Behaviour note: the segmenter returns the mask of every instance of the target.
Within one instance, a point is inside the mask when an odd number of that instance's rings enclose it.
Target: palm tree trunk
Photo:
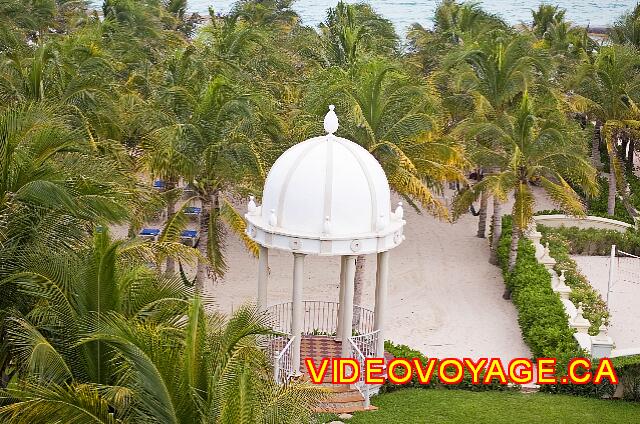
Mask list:
[[[166,211],[167,221],[169,221],[175,214],[176,201],[173,196],[169,196],[167,203]],[[167,274],[171,274],[175,273],[175,260],[169,256],[166,261],[166,270],[165,270]],[[172,180],[168,180],[166,183],[166,190],[172,190],[176,187],[176,183]]]
[[[601,130],[597,122],[594,129],[594,133],[592,139],[592,154],[591,152],[593,166],[597,169],[602,169],[602,163],[600,157],[600,148]]]
[[[366,255],[359,255],[356,260],[356,269],[354,281],[354,309],[352,327],[354,329],[356,329],[360,322],[361,317],[360,314],[360,308],[356,308],[355,305],[361,306],[362,302],[364,280],[364,276],[366,261]]]
[[[497,253],[502,231],[502,214],[501,203],[499,198],[493,195],[493,204],[492,227],[492,236],[490,254],[489,262],[494,265],[498,265],[498,257]]]
[[[510,274],[514,270],[516,263],[518,251],[518,247],[520,236],[520,230],[517,225],[515,219],[513,219],[512,230],[511,242],[509,256],[509,265],[508,269]],[[507,300],[511,298],[511,290],[506,286],[503,294],[503,298]]]
[[[488,205],[488,199],[489,195],[485,190],[481,194],[481,198],[479,216],[478,226],[477,237],[482,238],[486,238],[487,209]]]
[[[199,258],[197,264],[196,283],[195,285],[197,293],[202,293],[206,281],[208,277],[207,262],[206,258],[208,258],[208,232],[209,224],[213,202],[212,196],[208,193],[201,197],[201,211],[199,223],[199,235],[198,248],[201,258]]]
[[[613,156],[616,154],[615,147],[611,149],[611,153],[609,159],[609,163],[610,167],[609,171],[608,190],[609,190],[608,197],[607,214],[613,216],[615,213],[616,197],[617,187]]]

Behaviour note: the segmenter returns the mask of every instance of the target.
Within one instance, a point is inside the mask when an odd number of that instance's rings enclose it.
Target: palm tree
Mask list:
[[[29,382],[6,391],[13,401],[0,409],[0,417],[7,423],[48,423],[54,420],[65,421],[74,418],[80,421],[90,418],[92,422],[127,423],[151,422],[174,423],[236,423],[298,423],[310,420],[313,406],[324,396],[322,390],[307,383],[292,382],[285,386],[278,386],[272,378],[272,366],[258,342],[260,338],[271,334],[266,317],[260,314],[255,307],[242,307],[229,318],[216,314],[207,316],[199,296],[179,305],[178,310],[186,310],[182,319],[157,321],[130,318],[114,312],[104,314],[93,330],[82,339],[81,346],[103,344],[115,354],[111,362],[114,373],[112,385],[59,381],[49,383]],[[42,355],[35,358],[39,363],[39,369],[56,369],[55,356]]]
[[[584,57],[583,61],[574,76],[569,79],[569,88],[574,91],[570,98],[570,102],[577,111],[587,114],[605,127],[603,132],[605,144],[609,155],[609,190],[607,214],[614,215],[617,189],[623,186],[624,177],[623,170],[618,157],[616,142],[616,135],[625,130],[625,126],[639,122],[639,113],[635,102],[640,98],[640,79],[638,75],[640,59],[633,47],[615,45],[601,48],[595,58]]]
[[[137,193],[132,177],[123,172],[116,163],[97,154],[89,142],[80,131],[72,129],[64,118],[56,115],[51,107],[29,104],[0,112],[0,242],[7,250],[2,250],[6,265],[16,262],[6,257],[12,250],[11,245],[21,250],[20,246],[39,236],[33,232],[42,225],[66,230],[59,232],[61,244],[73,245],[72,240],[81,239],[86,232],[87,226],[96,221],[123,222],[129,215],[127,204]],[[54,218],[60,221],[56,225]]]
[[[349,4],[339,1],[335,8],[328,9],[326,21],[320,24],[321,41],[324,47],[326,64],[347,67],[352,66],[362,55],[367,53],[376,55],[391,56],[397,55],[399,50],[399,40],[392,23],[378,14],[368,4]]]
[[[178,170],[196,189],[202,208],[199,225],[199,248],[202,258],[208,259],[208,264],[201,258],[197,268],[197,287],[201,291],[208,276],[218,277],[223,275],[226,269],[224,255],[223,222],[244,241],[251,252],[257,254],[256,245],[246,236],[244,219],[225,195],[255,193],[265,177],[264,164],[260,154],[262,146],[268,145],[269,139],[271,112],[262,112],[262,99],[258,93],[242,93],[242,87],[233,86],[223,75],[214,78],[198,91],[192,92],[184,106],[185,110],[170,126],[161,128],[164,135],[160,144],[165,143],[180,160],[170,164],[168,169]],[[152,158],[156,155],[154,146],[151,150]]]
[[[61,384],[70,380],[103,384],[114,383],[112,358],[114,353],[100,343],[77,344],[84,335],[94,330],[97,322],[105,313],[119,313],[126,319],[137,319],[148,322],[179,317],[181,310],[176,306],[183,305],[191,292],[178,277],[162,277],[148,265],[169,253],[191,263],[195,259],[192,250],[178,243],[147,243],[139,241],[112,241],[106,229],[99,227],[92,244],[67,253],[44,249],[24,252],[24,265],[3,279],[0,283],[34,299],[34,307],[24,316],[12,316],[7,331],[6,341],[13,356],[20,378],[33,379],[40,382]]]
[[[547,63],[542,55],[534,50],[530,38],[523,35],[512,35],[508,32],[497,30],[478,42],[463,47],[450,53],[444,61],[445,71],[455,69],[458,74],[450,88],[453,97],[464,96],[463,104],[466,108],[467,120],[474,121],[483,120],[489,123],[501,120],[528,87],[533,87],[540,73],[545,71]],[[497,250],[501,227],[501,196],[493,194],[492,238],[490,263],[497,263]],[[500,172],[499,166],[487,160],[492,157],[475,157],[475,163],[490,173]],[[485,220],[479,219],[478,235],[484,234]],[[491,140],[484,140],[495,149],[501,149],[500,145]],[[460,104],[460,100],[455,100],[454,105]],[[477,193],[482,198],[483,194]]]
[[[532,9],[532,19],[533,17],[532,29],[535,35],[539,38],[544,38],[548,31],[555,25],[564,22],[565,10],[553,5],[547,4],[540,4],[537,11]]]
[[[636,4],[636,5],[632,12],[627,13],[620,17],[614,24],[610,32],[610,36],[612,41],[617,44],[628,44],[640,49],[640,4]]]
[[[469,2],[459,3],[454,0],[444,0],[438,6],[435,13],[434,22],[434,32],[448,38],[453,45],[457,45],[461,44],[462,40],[472,40],[479,37],[480,35],[497,29],[505,31],[508,27],[502,19],[483,10],[477,3]]]
[[[573,215],[583,216],[585,208],[583,202],[570,184],[580,186],[587,194],[593,194],[597,191],[596,172],[587,159],[584,143],[573,136],[574,132],[562,114],[552,110],[545,110],[539,105],[534,104],[525,91],[518,110],[512,115],[504,115],[501,119],[494,122],[480,122],[476,124],[469,124],[469,134],[496,140],[502,148],[497,150],[479,145],[479,154],[491,156],[501,171],[487,176],[457,200],[456,210],[465,210],[478,193],[486,189],[503,200],[513,191],[515,203],[512,210],[513,224],[513,232],[509,256],[509,271],[513,271],[516,261],[519,238],[528,226],[532,218],[535,199],[531,188],[532,184],[539,185],[559,208]],[[505,292],[507,299],[510,294]]]
[[[455,141],[445,135],[437,96],[429,84],[403,73],[398,66],[380,59],[356,63],[348,72],[337,67],[322,72],[318,75],[315,83],[309,87],[307,98],[309,110],[317,116],[322,116],[328,104],[335,102],[341,118],[339,134],[358,143],[375,156],[384,169],[392,189],[401,195],[413,206],[415,201],[440,218],[448,217],[448,210],[437,196],[446,181],[461,181],[463,177],[459,169],[466,165],[463,150]],[[365,255],[357,258],[358,263],[355,287],[356,293],[361,294]],[[356,304],[361,300],[356,298]]]

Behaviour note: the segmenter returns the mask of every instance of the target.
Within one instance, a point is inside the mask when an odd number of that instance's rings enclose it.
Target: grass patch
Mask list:
[[[467,391],[409,389],[375,396],[371,403],[381,408],[377,411],[355,414],[349,424],[390,423],[396,424],[435,423],[473,423],[510,424],[514,423],[543,424],[553,423],[574,424],[587,424],[628,423],[637,422],[640,415],[640,405],[622,401],[609,401],[562,395],[554,395],[542,393],[526,394],[511,392],[471,392]]]

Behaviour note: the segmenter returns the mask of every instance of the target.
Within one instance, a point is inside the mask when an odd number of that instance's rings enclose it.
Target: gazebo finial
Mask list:
[[[250,199],[248,203],[248,213],[251,215],[255,215],[257,208],[257,206],[255,202],[255,197],[251,195],[249,198]]]
[[[330,104],[329,108],[329,112],[325,115],[324,122],[324,128],[327,133],[333,135],[337,131],[339,124],[337,116],[334,111],[335,106]]]

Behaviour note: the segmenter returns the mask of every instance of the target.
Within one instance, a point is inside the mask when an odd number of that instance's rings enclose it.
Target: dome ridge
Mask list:
[[[321,146],[323,136],[305,140],[309,144],[303,152],[299,156],[294,166],[289,169],[285,177],[283,186],[278,199],[276,211],[277,217],[277,221],[279,224],[283,223],[284,201],[293,175],[303,161],[301,160],[305,157],[314,149]],[[294,146],[301,146],[305,141]],[[313,141],[314,143],[309,143]]]
[[[369,171],[365,165],[360,157],[354,151],[354,146],[363,150],[366,151],[363,147],[355,143],[345,139],[338,139],[338,143],[345,147],[357,161],[367,181],[368,185],[371,202],[371,230],[372,232],[376,231],[377,213],[377,198],[372,179]]]

